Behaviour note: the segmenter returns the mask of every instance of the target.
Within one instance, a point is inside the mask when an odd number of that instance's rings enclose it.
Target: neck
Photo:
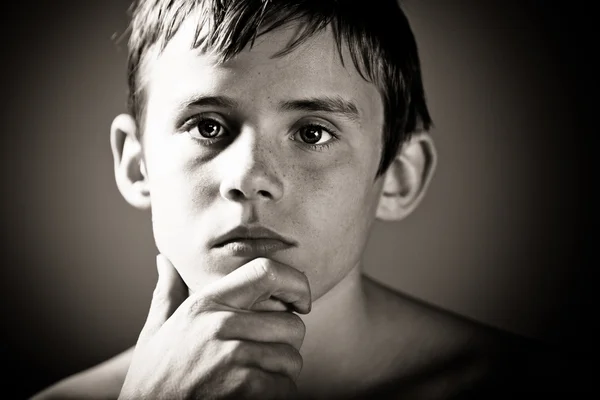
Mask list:
[[[314,302],[310,313],[302,316],[306,329],[306,335],[301,349],[301,353],[304,362],[301,376],[298,384],[310,391],[317,389],[323,385],[331,385],[336,378],[331,374],[337,374],[340,382],[344,381],[352,369],[352,358],[362,346],[364,334],[369,326],[366,300],[363,290],[360,262],[332,289]]]

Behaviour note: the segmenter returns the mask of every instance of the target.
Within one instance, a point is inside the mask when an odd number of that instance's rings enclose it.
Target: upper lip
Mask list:
[[[285,237],[270,229],[260,226],[239,226],[218,237],[210,242],[211,247],[218,247],[237,240],[248,240],[267,239],[278,240],[291,246],[295,245],[294,241]]]

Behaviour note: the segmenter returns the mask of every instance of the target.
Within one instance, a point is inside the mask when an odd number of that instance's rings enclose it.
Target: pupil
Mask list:
[[[302,130],[301,134],[302,140],[306,142],[307,143],[312,144],[316,143],[321,139],[322,135],[320,131],[320,128],[307,128],[303,130]]]
[[[206,121],[199,124],[199,130],[202,136],[209,138],[211,138],[217,136],[218,132],[218,128],[216,123]]]

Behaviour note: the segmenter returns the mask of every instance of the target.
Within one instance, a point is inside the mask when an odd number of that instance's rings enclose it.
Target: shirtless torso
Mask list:
[[[569,369],[562,357],[542,344],[486,326],[400,294],[366,277],[363,284],[366,301],[368,303],[372,336],[358,340],[352,353],[347,355],[343,364],[329,365],[326,360],[338,360],[335,347],[329,349],[332,357],[304,353],[305,364],[297,385],[302,398],[353,399],[368,398],[439,399],[491,398],[512,393],[552,393],[575,390],[564,373]],[[98,399],[117,398],[126,375],[133,352],[131,348],[99,365],[65,379],[35,396],[34,400],[61,398]]]

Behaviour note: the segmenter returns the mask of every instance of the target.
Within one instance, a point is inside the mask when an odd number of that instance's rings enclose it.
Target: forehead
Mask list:
[[[154,102],[163,109],[201,95],[225,95],[257,107],[271,103],[303,98],[330,97],[341,98],[356,105],[363,123],[382,122],[383,108],[380,92],[375,85],[363,79],[356,69],[346,45],[342,46],[343,63],[331,29],[327,28],[315,34],[287,55],[274,57],[277,53],[286,48],[297,35],[297,25],[286,25],[256,38],[255,43],[224,63],[220,63],[217,55],[195,49],[191,47],[197,27],[194,18],[188,18],[162,51],[158,52],[158,45],[150,49],[141,66],[140,82],[145,92],[148,109]]]

